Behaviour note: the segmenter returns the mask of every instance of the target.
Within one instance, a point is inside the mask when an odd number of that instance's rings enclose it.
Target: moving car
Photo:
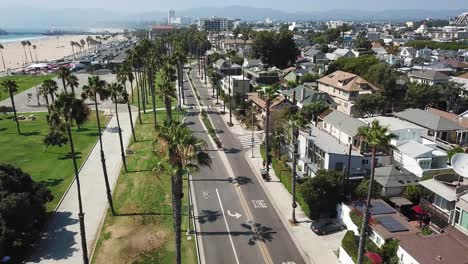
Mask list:
[[[311,226],[312,231],[318,235],[324,235],[346,229],[346,226],[338,220],[336,219],[328,218],[326,219],[321,219],[312,223]]]

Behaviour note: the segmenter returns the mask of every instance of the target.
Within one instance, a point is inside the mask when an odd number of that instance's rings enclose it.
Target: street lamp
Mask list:
[[[40,102],[39,100],[40,98],[38,89],[37,76],[36,70],[33,75],[34,77],[35,85],[36,97],[37,101],[37,105],[40,106]]]

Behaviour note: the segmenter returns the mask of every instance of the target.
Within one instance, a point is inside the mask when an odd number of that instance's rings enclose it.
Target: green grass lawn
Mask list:
[[[169,166],[163,160],[154,153],[153,142],[155,135],[153,127],[151,114],[142,114],[143,125],[137,124],[136,128],[137,142],[131,142],[129,148],[136,153],[127,157],[129,173],[122,171],[114,191],[114,202],[117,213],[124,215],[118,216],[112,216],[108,211],[98,240],[92,262],[97,264],[104,263],[136,263],[140,264],[161,263],[175,263],[175,240],[172,225],[171,189],[170,176],[167,172],[152,171],[153,167],[160,162],[165,166]],[[182,237],[183,263],[192,264],[197,263],[195,240],[186,241],[185,230],[187,226],[186,196],[184,196],[183,219],[182,225],[183,233]],[[165,116],[165,112],[158,112],[158,122],[162,122]]]
[[[33,87],[36,85],[36,80],[38,85],[39,85],[45,80],[54,78],[57,75],[38,75],[36,78],[32,75],[15,75],[17,76],[0,77],[0,84],[5,80],[10,79],[16,81],[16,82],[18,86],[18,93]],[[1,101],[9,97],[9,93],[4,93],[0,88],[0,101]]]
[[[43,138],[48,132],[48,128],[46,120],[46,113],[33,113],[38,118],[34,121],[20,121],[22,135],[17,135],[15,123],[5,115],[0,115],[0,154],[0,163],[8,163],[18,167],[30,174],[35,181],[42,182],[46,184],[54,196],[54,200],[47,204],[47,210],[50,211],[54,209],[58,203],[74,177],[72,160],[68,157],[69,149],[68,145],[60,147],[48,147],[44,152],[43,143]],[[95,115],[92,111],[89,121],[82,125],[81,131],[76,131],[76,128],[73,129],[74,140],[79,166],[84,161],[97,139],[97,125]],[[106,124],[108,119],[107,117],[101,117],[102,124]],[[27,116],[30,114],[23,114]]]

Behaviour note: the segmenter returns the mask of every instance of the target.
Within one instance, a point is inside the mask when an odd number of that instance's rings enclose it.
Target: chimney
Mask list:
[[[297,91],[293,90],[292,95],[292,101],[293,105],[296,105],[296,92]]]
[[[304,92],[305,88],[306,87],[302,87],[301,92],[301,103],[305,98],[305,90]]]

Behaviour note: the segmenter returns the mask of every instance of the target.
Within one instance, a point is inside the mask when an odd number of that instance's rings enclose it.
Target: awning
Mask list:
[[[399,207],[407,205],[412,205],[413,203],[406,198],[404,197],[393,197],[389,199],[391,200],[390,201],[395,204],[395,206]]]
[[[434,179],[431,179],[419,182],[422,186],[436,194],[447,200],[451,202],[456,200],[456,193],[455,189],[453,189],[442,183]]]

